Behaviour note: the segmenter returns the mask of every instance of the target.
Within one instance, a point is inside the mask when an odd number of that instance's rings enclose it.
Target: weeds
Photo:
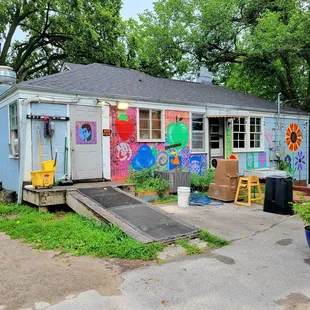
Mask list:
[[[86,255],[101,257],[151,260],[156,258],[158,252],[163,250],[163,244],[155,243],[145,245],[133,239],[124,233],[116,225],[108,225],[98,224],[91,220],[88,220],[76,214],[67,214],[60,218],[53,214],[49,213],[40,213],[36,209],[26,206],[0,205],[0,231],[4,232],[9,235],[14,239],[20,238],[28,243],[32,243],[36,249],[52,250],[59,249],[64,253],[69,253],[77,256]],[[20,216],[13,218],[9,217],[17,213]]]
[[[189,240],[186,239],[176,240],[176,244],[181,246],[186,249],[186,254],[189,255],[202,254],[203,252],[198,246],[190,243]]]
[[[219,248],[227,245],[231,243],[230,242],[222,238],[216,236],[205,230],[201,230],[199,233],[199,238],[204,241],[207,242],[209,247],[214,248]]]

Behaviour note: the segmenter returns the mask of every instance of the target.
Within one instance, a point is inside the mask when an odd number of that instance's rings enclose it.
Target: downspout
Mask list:
[[[22,204],[23,179],[24,181],[24,169],[26,149],[25,138],[26,140],[26,132],[27,128],[26,127],[27,123],[25,110],[26,112],[28,104],[33,103],[63,103],[65,104],[76,103],[80,100],[80,96],[75,100],[67,100],[51,98],[37,96],[23,101],[21,105],[20,114],[20,130],[21,134],[20,141],[20,150],[19,154],[20,162],[19,176],[18,197],[18,204]]]

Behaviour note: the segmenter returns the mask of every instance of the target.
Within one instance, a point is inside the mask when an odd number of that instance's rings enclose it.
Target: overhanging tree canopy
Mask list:
[[[302,105],[310,109],[310,15],[308,1],[301,0],[159,0],[154,3],[154,12],[146,12],[140,16],[140,31],[136,32],[139,44],[137,52],[139,65],[143,70],[159,76],[170,76],[187,73],[202,64],[218,74],[218,81],[238,90],[271,99],[276,99],[278,92],[282,93],[284,99],[293,105]]]
[[[123,25],[120,15],[120,11],[122,4],[122,0],[100,0],[88,1],[70,0],[66,1],[54,0],[2,0],[0,14],[0,40],[1,44],[0,55],[0,65],[11,65],[17,73],[19,80],[53,72],[58,69],[60,60],[74,61],[78,63],[101,62],[120,65],[125,61],[124,48],[118,39],[123,31]],[[17,42],[14,37],[19,29],[23,31],[25,38]]]

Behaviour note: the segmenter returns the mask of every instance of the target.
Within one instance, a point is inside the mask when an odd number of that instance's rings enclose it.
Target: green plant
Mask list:
[[[209,187],[210,184],[214,182],[215,174],[215,170],[212,168],[209,169],[201,175],[199,175],[196,173],[192,173],[191,176],[191,186],[196,187]]]
[[[169,196],[158,198],[160,199],[155,199],[149,200],[150,203],[155,204],[161,204],[175,202],[178,200],[178,196],[176,195],[169,195]]]
[[[303,199],[304,200],[300,203],[294,203],[293,206],[294,213],[300,216],[301,220],[302,219],[306,226],[310,226],[310,202]]]
[[[88,220],[74,213],[69,213],[62,217],[57,217],[57,214],[45,213],[40,213],[36,209],[26,206],[0,205],[0,231],[4,232],[9,235],[14,239],[20,238],[29,243],[32,243],[35,248],[47,250],[60,249],[62,253],[69,253],[76,256],[87,255],[102,257],[149,260],[156,259],[158,252],[163,250],[163,244],[155,243],[145,245],[131,238],[114,225],[99,224],[91,220]]]
[[[169,189],[169,181],[163,179],[158,176],[154,177],[154,171],[151,169],[143,169],[140,171],[135,171],[130,175],[127,177],[126,182],[129,183],[134,183],[136,186],[136,191],[138,192],[149,191],[156,191],[161,199],[161,197],[163,197],[165,191]]]
[[[279,163],[279,169],[283,171],[286,171],[288,174],[293,180],[294,182],[295,172],[295,168],[290,167],[290,166],[286,161],[280,160]]]
[[[199,238],[204,241],[207,242],[209,247],[214,248],[219,248],[227,245],[231,243],[229,241],[222,238],[216,236],[205,230],[201,230],[199,233]]]
[[[186,249],[186,253],[187,255],[191,255],[200,254],[204,252],[196,245],[190,243],[189,240],[186,239],[176,240],[176,244],[181,246]]]

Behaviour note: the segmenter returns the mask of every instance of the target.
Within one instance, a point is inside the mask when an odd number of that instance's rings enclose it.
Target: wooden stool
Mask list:
[[[240,177],[239,180],[236,194],[234,203],[237,204],[245,206],[251,206],[251,202],[264,199],[262,194],[258,177],[254,176],[250,176],[252,177]],[[246,191],[247,189],[247,202],[241,202],[237,200],[240,198],[240,191],[245,189]],[[258,192],[258,198],[251,198],[252,188],[257,188]]]

